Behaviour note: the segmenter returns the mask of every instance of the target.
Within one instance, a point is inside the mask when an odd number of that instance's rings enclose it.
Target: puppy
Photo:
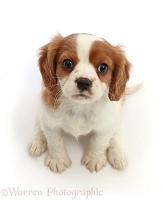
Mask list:
[[[97,172],[107,165],[107,160],[115,169],[124,169],[127,164],[127,158],[120,144],[119,131],[119,127],[121,115],[121,105],[123,97],[125,93],[126,84],[129,78],[129,73],[131,66],[120,46],[113,46],[105,40],[96,36],[88,34],[73,34],[63,38],[59,33],[47,44],[40,49],[39,58],[39,66],[43,81],[42,96],[35,126],[35,133],[29,146],[29,153],[33,156],[39,156],[48,149],[47,156],[44,163],[55,173],[61,173],[71,166],[71,161],[66,151],[63,139],[63,133],[68,133],[76,138],[91,133],[91,137],[87,151],[80,162],[91,172],[95,171]]]

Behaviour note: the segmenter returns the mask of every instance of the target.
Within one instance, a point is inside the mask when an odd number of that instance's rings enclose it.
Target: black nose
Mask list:
[[[89,79],[85,78],[80,78],[76,80],[77,85],[78,89],[83,90],[87,90],[91,87],[92,83]]]

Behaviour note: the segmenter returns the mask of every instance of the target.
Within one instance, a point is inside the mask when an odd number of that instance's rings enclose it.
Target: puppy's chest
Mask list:
[[[71,134],[76,137],[90,133],[91,131],[96,129],[96,125],[97,125],[99,120],[97,116],[93,113],[75,113],[71,111],[68,111],[63,117],[62,121],[62,125],[61,125],[65,132],[67,132]]]
[[[120,115],[120,104],[118,103],[112,103],[109,105],[108,103],[97,105],[85,105],[81,107],[77,106],[70,105],[65,103],[61,105],[59,109],[56,110],[47,108],[44,103],[43,105],[42,103],[42,112],[41,117],[42,127],[46,126],[53,130],[56,128],[54,127],[59,127],[65,131],[66,132],[76,137],[87,134],[93,131],[97,131],[96,132],[105,130],[110,129],[118,119]]]

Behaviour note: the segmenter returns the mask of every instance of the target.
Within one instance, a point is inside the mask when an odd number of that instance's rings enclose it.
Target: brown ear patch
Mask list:
[[[125,92],[126,84],[129,79],[129,74],[131,66],[130,62],[127,59],[124,53],[124,52],[120,46],[116,46],[115,48],[114,46],[114,69],[112,75],[111,82],[109,86],[109,95],[108,95],[110,100],[113,101],[119,101],[122,96]]]
[[[63,37],[60,35],[58,35],[52,39],[51,42],[40,48],[38,64],[39,64],[40,71],[42,76],[44,85],[47,89],[51,91],[55,90],[56,82],[57,84],[56,71],[56,66],[55,59],[58,52],[58,50],[63,40]]]
[[[39,64],[40,71],[42,76],[44,87],[42,94],[42,96],[45,102],[48,106],[54,107],[58,107],[58,101],[55,100],[58,99],[58,94],[60,90],[60,85],[59,87],[58,81],[56,75],[56,64],[55,60],[60,47],[62,42],[64,38],[59,34],[53,38],[49,43],[40,48],[38,64]]]

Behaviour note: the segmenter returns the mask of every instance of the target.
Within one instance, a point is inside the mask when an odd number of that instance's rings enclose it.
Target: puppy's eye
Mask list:
[[[103,74],[104,74],[108,71],[108,67],[107,64],[103,63],[101,63],[98,67],[98,71]]]
[[[71,69],[73,66],[73,62],[69,59],[65,59],[67,60],[64,60],[62,64],[63,68],[67,69]]]

